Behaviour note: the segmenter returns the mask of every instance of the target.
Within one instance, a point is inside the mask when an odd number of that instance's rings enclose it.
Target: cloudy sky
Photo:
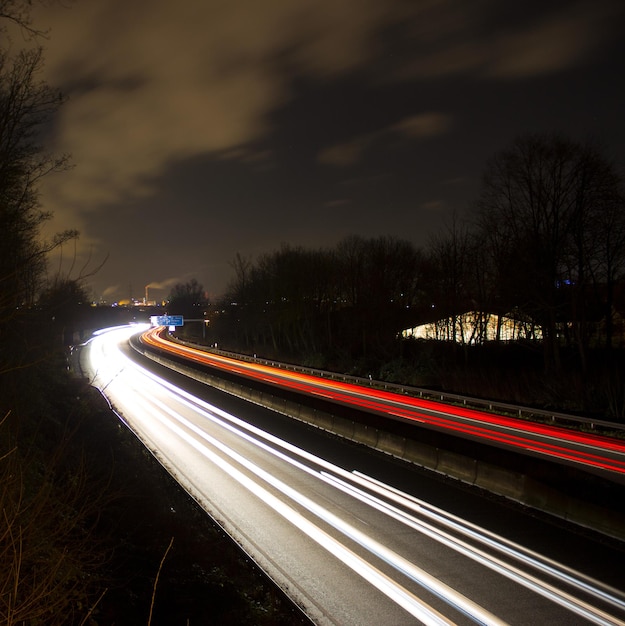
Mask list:
[[[332,246],[349,234],[399,236],[422,246],[455,213],[462,214],[476,196],[486,160],[523,132],[557,131],[571,138],[595,141],[620,168],[625,164],[625,4],[619,0],[565,0],[510,2],[491,0],[131,0],[79,0],[49,3],[35,12],[36,26],[47,29],[45,79],[67,95],[50,136],[54,151],[72,154],[73,170],[50,178],[43,189],[43,203],[56,214],[51,229],[80,229],[79,260],[90,254],[92,267],[108,255],[107,263],[87,282],[95,299],[112,300],[143,296],[145,285],[152,284],[150,297],[165,298],[173,284],[196,278],[213,297],[222,293],[232,275],[230,264],[236,253],[252,259],[285,243],[315,248]]]

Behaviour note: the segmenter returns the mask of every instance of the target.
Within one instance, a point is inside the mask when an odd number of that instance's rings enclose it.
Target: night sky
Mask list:
[[[108,255],[106,265],[85,282],[96,301],[143,297],[146,284],[151,284],[150,298],[166,298],[173,284],[196,278],[214,299],[223,292],[233,273],[229,264],[237,253],[252,260],[285,244],[314,248],[329,247],[348,235],[401,237],[423,247],[455,213],[462,216],[475,198],[488,157],[507,147],[520,133],[554,131],[573,139],[594,141],[622,172],[625,164],[625,3],[619,0],[501,2],[496,0],[159,0],[78,0],[36,9],[35,26],[50,30],[45,45],[45,80],[67,96],[47,140],[52,151],[72,154],[73,170],[49,178],[42,189],[42,205],[55,213],[47,232],[76,227],[81,233],[73,278],[90,254],[92,269]],[[74,253],[71,245],[62,250],[66,264]]]

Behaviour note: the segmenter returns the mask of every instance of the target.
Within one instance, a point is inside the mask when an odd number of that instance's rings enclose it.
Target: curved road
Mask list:
[[[138,328],[121,328],[98,334],[80,354],[83,366],[122,417],[174,477],[202,505],[317,624],[537,624],[625,624],[625,595],[621,588],[622,546],[608,546],[530,517],[514,509],[379,454],[336,439],[258,407],[222,395],[194,381],[144,362],[127,347],[127,338]],[[576,545],[574,554],[566,545]]]
[[[318,377],[266,365],[241,361],[166,340],[162,326],[151,329],[142,336],[142,341],[163,351],[206,365],[276,386],[293,390],[402,420],[417,422],[423,426],[516,451],[520,451],[561,463],[577,466],[615,481],[625,483],[625,441],[512,418],[375,389]]]

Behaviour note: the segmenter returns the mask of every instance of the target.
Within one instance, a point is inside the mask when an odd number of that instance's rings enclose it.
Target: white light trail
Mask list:
[[[502,626],[503,622],[478,605],[360,531],[345,521],[256,465],[204,431],[162,402],[153,397],[150,382],[162,385],[168,395],[177,401],[190,395],[131,363],[118,351],[115,359],[110,348],[94,351],[91,364],[98,372],[98,379],[106,386],[115,381],[115,396],[119,398],[131,394],[135,409],[141,407],[141,414],[156,419],[286,519],[412,615],[424,623],[435,625],[451,623],[435,610],[328,534],[213,451],[206,444],[220,451],[242,467],[298,504],[405,575],[478,623],[490,626]],[[199,407],[203,403],[194,398],[195,410],[214,421],[214,416]],[[102,357],[113,366],[108,368],[98,361]],[[122,370],[125,374],[124,379],[117,378]],[[164,414],[168,415],[177,422],[167,419]],[[188,431],[193,432],[197,437],[192,436]]]
[[[363,474],[350,472],[259,429],[199,399],[131,362],[102,338],[97,349],[91,347],[92,364],[101,388],[111,384],[124,371],[123,383],[130,392],[142,396],[143,415],[155,418],[279,513],[411,614],[426,623],[439,624],[445,619],[430,607],[337,541],[233,465],[239,465],[343,534],[477,622],[485,624],[502,624],[495,616],[376,541],[243,457],[155,398],[151,385],[164,389],[176,401],[297,468],[324,481],[389,516],[597,624],[607,626],[623,623],[603,611],[493,555],[464,541],[397,507],[408,509],[484,546],[544,574],[552,576],[625,612],[625,601],[621,593],[556,562],[552,561]],[[114,335],[124,339],[139,329],[116,330]],[[231,464],[208,448],[216,448],[232,460]],[[165,413],[179,423],[175,424],[160,413]],[[117,396],[127,393],[121,389],[116,389]],[[370,491],[396,504],[381,500]],[[321,472],[306,463],[322,468]]]
[[[347,481],[354,481],[394,501],[436,521],[528,566],[555,577],[625,612],[625,601],[618,591],[607,587],[561,564],[550,561],[484,529],[480,528],[371,478],[361,474],[349,472],[253,426],[170,385],[167,381],[162,381],[173,391],[187,398],[190,406],[200,405],[213,414],[218,414],[226,420],[222,425],[299,469],[315,476],[320,475],[317,471],[255,438],[259,437],[311,463],[324,468],[327,473],[324,479],[343,485],[333,474],[340,476]],[[356,498],[371,505],[441,543],[574,612],[597,624],[605,626],[617,623],[611,616],[569,594],[494,557],[401,512],[349,486],[341,486],[342,490]],[[255,437],[239,432],[241,428],[253,433]],[[319,477],[324,478],[323,471]]]

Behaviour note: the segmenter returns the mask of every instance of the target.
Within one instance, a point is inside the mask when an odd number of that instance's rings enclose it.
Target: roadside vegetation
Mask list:
[[[175,286],[168,310],[197,319],[198,306],[207,313],[208,327],[190,325],[177,331],[227,349],[342,372],[458,393],[622,420],[625,416],[625,202],[620,174],[595,146],[552,134],[521,136],[486,165],[481,192],[463,220],[455,219],[420,249],[408,241],[385,236],[369,239],[351,236],[329,249],[308,249],[286,245],[252,260],[236,255],[232,263],[234,277],[223,302],[201,303],[203,288],[196,282]],[[422,325],[431,327],[427,340],[403,332]],[[514,327],[514,338],[506,335],[506,325]]]
[[[44,241],[40,228],[51,216],[40,203],[38,187],[44,177],[67,168],[68,157],[49,155],[39,140],[64,98],[39,79],[43,56],[36,44],[27,51],[14,52],[9,45],[0,51],[0,349],[0,623],[7,626],[186,624],[290,624],[303,622],[298,613],[194,502],[175,484],[129,432],[125,431],[98,392],[69,371],[69,351],[75,330],[131,321],[126,311],[99,311],[94,318],[83,286],[90,268],[78,276],[49,275],[47,264],[49,253],[79,236],[71,230]],[[0,0],[0,36],[8,42],[7,24],[19,27],[19,37],[39,34],[29,20],[30,1]]]

